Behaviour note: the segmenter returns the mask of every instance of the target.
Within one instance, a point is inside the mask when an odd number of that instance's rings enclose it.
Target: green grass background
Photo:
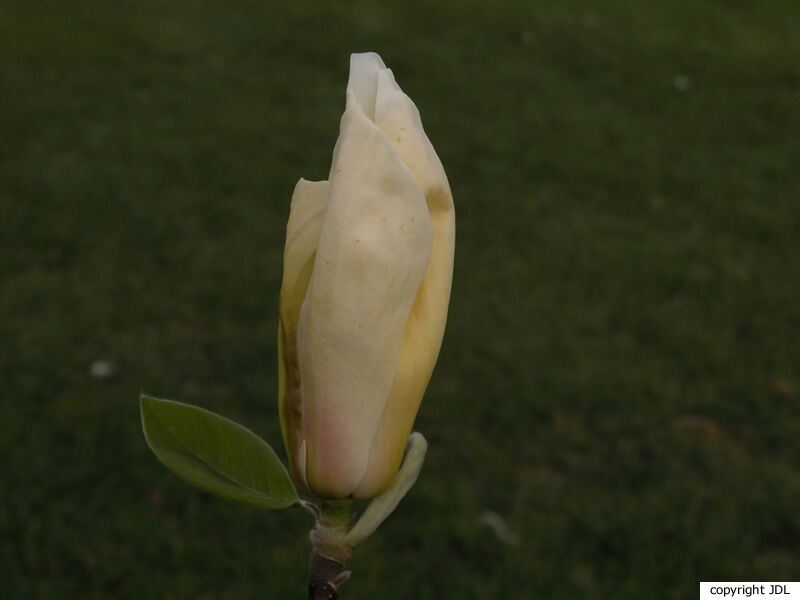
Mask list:
[[[442,354],[416,424],[432,444],[420,481],[376,536],[356,551],[342,598],[694,599],[700,580],[788,580],[800,578],[800,242],[800,14],[795,1],[560,2],[329,2],[6,0],[0,6],[0,594],[4,598],[256,599],[304,597],[308,518],[301,510],[270,513],[241,508],[198,493],[165,470],[144,445],[137,405],[139,390],[204,406],[248,425],[282,450],[276,412],[276,320],[285,222],[294,181],[325,178],[343,107],[349,52],[378,50],[415,103],[449,176],[457,207],[458,240],[451,312]],[[497,514],[521,543],[509,546],[484,522],[487,510]],[[94,379],[88,369],[97,358],[114,362],[114,377]]]

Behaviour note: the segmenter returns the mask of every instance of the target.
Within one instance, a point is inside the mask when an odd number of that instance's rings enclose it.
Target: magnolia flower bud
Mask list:
[[[279,324],[279,406],[282,431],[294,480],[303,492],[315,496],[369,498],[384,490],[397,472],[411,428],[438,355],[445,326],[451,284],[455,236],[455,220],[452,196],[444,170],[423,129],[417,109],[376,53],[352,54],[346,104],[327,182],[299,180],[294,191],[287,228]]]

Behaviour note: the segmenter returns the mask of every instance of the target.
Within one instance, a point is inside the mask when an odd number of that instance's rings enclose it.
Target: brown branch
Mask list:
[[[344,569],[344,564],[318,553],[316,549],[312,549],[309,560],[309,569],[308,600],[336,600],[338,596],[338,587],[349,578],[351,572]]]

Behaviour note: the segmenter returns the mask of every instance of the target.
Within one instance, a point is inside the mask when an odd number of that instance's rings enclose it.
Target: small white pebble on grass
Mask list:
[[[96,378],[107,378],[114,374],[115,370],[114,364],[106,360],[94,360],[90,367],[90,374]]]
[[[680,91],[685,91],[690,87],[690,82],[689,77],[683,74],[678,74],[674,76],[673,81],[674,86]]]
[[[480,521],[492,531],[500,541],[508,545],[516,547],[520,545],[520,540],[519,535],[509,529],[503,518],[493,511],[486,511],[480,516]]]

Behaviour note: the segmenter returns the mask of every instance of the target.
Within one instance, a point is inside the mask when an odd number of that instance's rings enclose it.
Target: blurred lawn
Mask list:
[[[245,423],[280,447],[275,405],[277,296],[289,198],[297,177],[325,178],[343,104],[349,52],[378,50],[416,104],[451,180],[457,208],[458,240],[451,315],[443,351],[417,423],[432,445],[420,482],[378,534],[355,553],[344,598],[693,599],[699,580],[787,580],[800,578],[800,301],[800,15],[795,1],[561,2],[357,2],[347,11],[326,2],[4,1],[0,6],[0,575],[3,598],[303,598],[309,519],[299,511],[260,513],[203,496],[167,472],[147,450],[140,430],[137,401],[140,389],[204,406]],[[508,546],[484,523],[486,510],[498,514],[522,544]],[[89,366],[100,358],[116,365],[112,378],[93,378]]]

